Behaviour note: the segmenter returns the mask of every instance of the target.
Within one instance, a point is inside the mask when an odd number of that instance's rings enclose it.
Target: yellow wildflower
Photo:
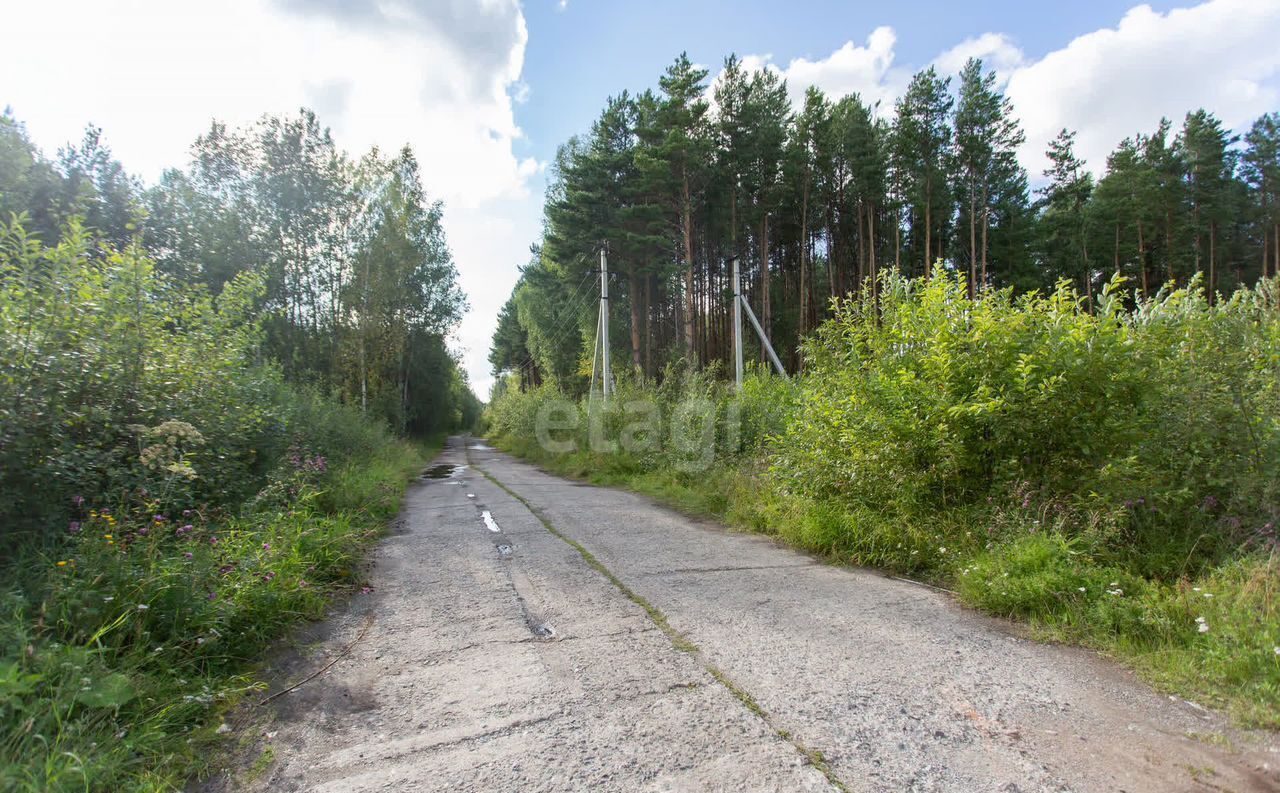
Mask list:
[[[55,563],[59,567],[63,567],[67,565],[67,563],[65,560],[61,560]]]
[[[104,539],[111,540],[113,539],[113,535],[111,534],[105,534],[103,535]]]

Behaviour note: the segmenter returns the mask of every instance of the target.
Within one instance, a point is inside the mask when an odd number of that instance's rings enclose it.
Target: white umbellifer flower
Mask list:
[[[1201,616],[1196,618],[1196,622],[1198,626],[1198,631],[1201,633],[1206,633],[1209,631],[1209,627],[1204,617]]]
[[[1086,592],[1086,588],[1084,587],[1078,587],[1078,591],[1082,593],[1084,593]]]
[[[144,611],[149,609],[149,606],[146,604],[138,604],[136,608],[140,611]]]
[[[1204,592],[1203,597],[1209,599],[1211,599],[1215,596],[1211,593],[1205,593]]]

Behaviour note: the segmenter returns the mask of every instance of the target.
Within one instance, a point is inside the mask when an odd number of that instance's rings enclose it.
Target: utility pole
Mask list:
[[[735,381],[737,389],[741,390],[743,382],[743,369],[742,324],[740,303],[741,299],[741,291],[739,271],[739,258],[735,255],[732,260],[733,324],[733,335],[735,366]]]
[[[743,381],[742,313],[744,309],[760,340],[762,350],[771,362],[780,376],[787,378],[786,372],[765,332],[746,299],[742,296],[739,275],[739,258],[735,255],[732,259],[734,314],[734,344],[736,385],[740,391]]]
[[[601,282],[600,315],[602,347],[601,346],[603,397],[603,401],[606,405],[610,394],[609,337],[609,313],[608,280],[606,247],[602,244],[600,252]]]

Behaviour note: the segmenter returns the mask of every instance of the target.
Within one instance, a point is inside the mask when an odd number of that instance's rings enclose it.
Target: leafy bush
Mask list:
[[[285,383],[275,367],[260,359],[259,278],[247,273],[229,282],[217,297],[162,277],[135,246],[121,252],[97,249],[74,224],[56,247],[44,248],[14,223],[0,234],[0,527],[4,562],[0,569],[0,789],[20,791],[172,789],[201,767],[214,735],[208,719],[256,684],[246,673],[270,642],[298,620],[318,618],[332,595],[358,587],[360,558],[393,511],[423,453],[349,407]]]
[[[1113,529],[1105,543],[1149,575],[1175,577],[1221,558],[1278,517],[1280,447],[1280,315],[1272,282],[1211,307],[1197,289],[1169,291],[1126,312],[1117,281],[1110,286],[1092,315],[1065,283],[1054,295],[1013,297],[1009,291],[991,292],[972,302],[962,280],[944,273],[928,281],[886,277],[879,309],[868,299],[844,302],[805,349],[809,365],[795,418],[774,448],[772,477],[790,493],[862,507],[885,508],[908,513],[994,503],[1088,513],[1068,533],[1105,524]]]

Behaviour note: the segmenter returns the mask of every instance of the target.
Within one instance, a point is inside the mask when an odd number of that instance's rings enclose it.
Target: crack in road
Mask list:
[[[836,774],[821,752],[804,744],[789,731],[779,726],[752,695],[706,658],[699,646],[671,625],[663,612],[628,586],[593,555],[585,546],[557,529],[542,511],[488,472],[472,462],[469,446],[464,438],[464,455],[468,465],[522,504],[551,534],[575,549],[588,565],[604,576],[625,596],[643,609],[654,623],[668,638],[674,648],[692,655],[708,673],[753,714],[759,718],[778,738],[792,745],[799,754],[826,778],[831,785],[843,793],[849,793],[850,789]]]

